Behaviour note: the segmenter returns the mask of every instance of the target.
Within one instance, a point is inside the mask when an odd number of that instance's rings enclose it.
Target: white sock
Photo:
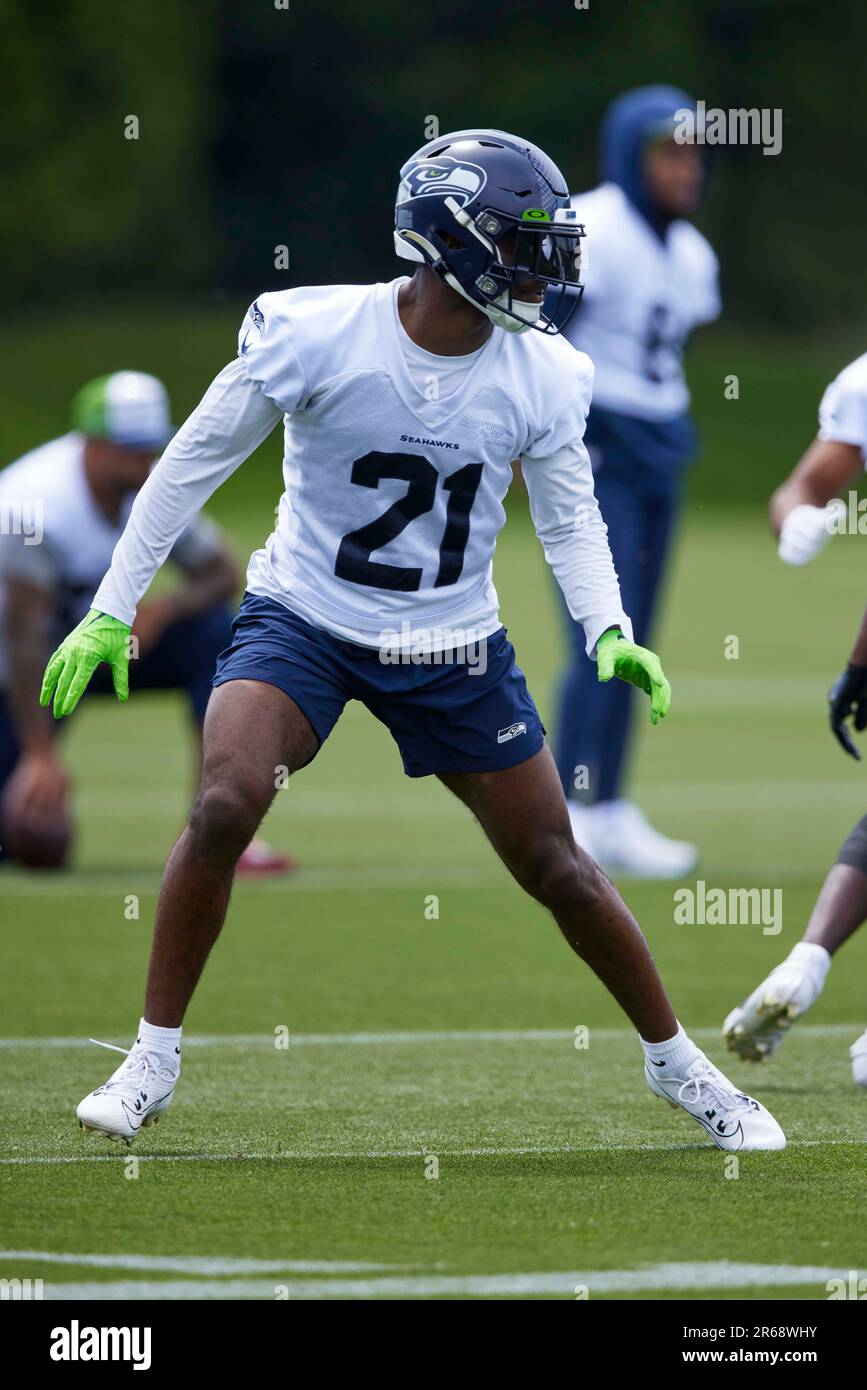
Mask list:
[[[166,1028],[148,1024],[143,1017],[140,1021],[136,1038],[136,1044],[151,1048],[164,1054],[175,1058],[180,1065],[180,1048],[182,1028]]]
[[[643,1050],[654,1074],[658,1074],[662,1077],[678,1076],[689,1063],[693,1061],[699,1050],[678,1023],[677,1033],[671,1038],[659,1043],[649,1043],[640,1038]]]
[[[802,941],[797,944],[790,953],[788,960],[796,964],[808,967],[812,973],[820,978],[823,984],[830,968],[832,958],[826,948],[818,944]]]

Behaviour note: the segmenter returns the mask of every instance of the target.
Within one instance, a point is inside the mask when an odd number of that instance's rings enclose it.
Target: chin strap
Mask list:
[[[533,313],[533,319],[524,319],[521,315],[498,304],[498,302],[486,303],[476,300],[467,292],[441,258],[433,267],[447,285],[487,316],[493,325],[511,333],[521,334],[533,327],[541,316],[542,304],[522,306]],[[506,298],[505,290],[499,299]]]

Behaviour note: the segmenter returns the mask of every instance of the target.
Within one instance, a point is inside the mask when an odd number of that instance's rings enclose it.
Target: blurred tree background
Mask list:
[[[566,0],[500,0],[495,6],[443,0],[433,7],[396,0],[286,0],[168,0],[152,6],[117,5],[115,0],[56,0],[48,10],[20,0],[6,0],[3,26],[6,184],[1,211],[5,272],[0,289],[6,304],[131,290],[256,291],[268,284],[364,279],[391,275],[390,210],[398,167],[425,135],[425,118],[435,115],[442,131],[478,123],[518,130],[550,150],[578,190],[595,180],[596,129],[605,106],[622,88],[649,81],[674,81],[715,107],[780,107],[785,121],[782,154],[767,158],[754,146],[722,150],[702,223],[721,253],[730,315],[765,323],[806,324],[864,310],[867,282],[861,273],[867,133],[854,67],[867,51],[867,7],[859,0],[838,0],[819,9],[812,0],[591,0],[587,11]],[[289,246],[289,270],[275,273],[273,247]],[[139,139],[123,136],[126,116],[139,117]]]
[[[20,0],[2,0],[4,123],[0,146],[6,178],[0,220],[4,275],[0,281],[0,338],[20,360],[0,398],[7,424],[3,459],[42,437],[81,376],[119,364],[148,365],[169,380],[180,413],[192,404],[208,376],[234,350],[231,329],[254,293],[295,284],[390,278],[402,270],[391,248],[391,210],[399,165],[426,137],[425,122],[434,116],[441,132],[475,123],[517,130],[549,149],[577,191],[596,182],[596,130],[607,103],[624,88],[645,82],[673,81],[714,107],[780,107],[784,123],[782,153],[768,158],[754,145],[719,150],[707,202],[698,220],[721,255],[726,322],[698,340],[692,359],[699,407],[703,380],[712,380],[719,427],[741,451],[749,408],[723,419],[720,374],[762,364],[772,400],[791,400],[794,370],[804,384],[797,438],[814,426],[818,391],[854,351],[867,297],[862,258],[867,140],[858,70],[867,49],[867,9],[862,0],[838,0],[819,9],[809,0],[593,0],[582,10],[571,0],[440,1],[435,7],[387,0],[171,0],[151,6],[119,5],[113,0],[56,0],[47,10]],[[698,484],[720,495],[756,493],[756,466],[740,454],[737,467]],[[287,268],[275,268],[275,247],[287,247]],[[125,138],[130,116],[138,120],[138,139]]]

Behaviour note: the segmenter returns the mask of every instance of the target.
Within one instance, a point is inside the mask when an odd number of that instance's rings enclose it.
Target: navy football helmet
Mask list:
[[[584,291],[580,279],[581,245],[584,229],[570,205],[564,176],[544,152],[526,140],[495,130],[468,130],[445,135],[422,146],[402,167],[395,211],[395,250],[404,259],[427,264],[453,289],[476,306],[497,326],[516,334],[531,328],[550,334],[560,332]],[[535,303],[518,298],[515,293],[528,285],[546,294],[545,305],[551,317],[543,316],[541,299]]]

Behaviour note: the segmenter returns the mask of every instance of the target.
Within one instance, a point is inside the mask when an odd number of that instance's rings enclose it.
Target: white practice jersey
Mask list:
[[[582,438],[592,385],[592,363],[564,340],[531,331],[518,337],[496,329],[481,350],[461,359],[436,357],[411,343],[400,324],[396,301],[403,278],[388,284],[302,288],[264,294],[252,306],[240,330],[238,359],[221,372],[200,405],[175,437],[141,493],[94,606],[130,622],[140,592],[178,527],[284,418],[283,494],[276,526],[265,546],[250,558],[247,590],[278,601],[316,626],[363,645],[417,645],[419,632],[432,634],[431,649],[490,634],[500,625],[491,566],[514,459],[522,456],[535,526],[572,612],[583,623],[590,652],[604,629],[618,623],[629,633]]]
[[[590,356],[595,366],[594,404],[608,410],[654,421],[673,419],[687,412],[690,398],[682,363],[683,347],[690,332],[698,325],[715,319],[720,313],[717,258],[705,237],[685,219],[671,222],[664,241],[657,236],[617,184],[608,183],[570,200],[587,232],[584,298],[566,329],[571,342]]]
[[[845,367],[824,392],[819,409],[819,437],[824,440],[835,441],[855,445],[860,449],[863,459],[867,460],[867,352]]]
[[[95,501],[84,470],[84,436],[74,431],[32,450],[0,472],[0,688],[5,682],[5,654],[3,613],[6,578],[17,579],[52,592],[54,637],[58,642],[89,611],[93,591],[104,574],[130,514],[135,494],[127,496],[116,520],[109,519]],[[185,569],[194,569],[211,558],[218,548],[218,531],[211,522],[199,517],[186,526],[172,549],[171,559]]]

